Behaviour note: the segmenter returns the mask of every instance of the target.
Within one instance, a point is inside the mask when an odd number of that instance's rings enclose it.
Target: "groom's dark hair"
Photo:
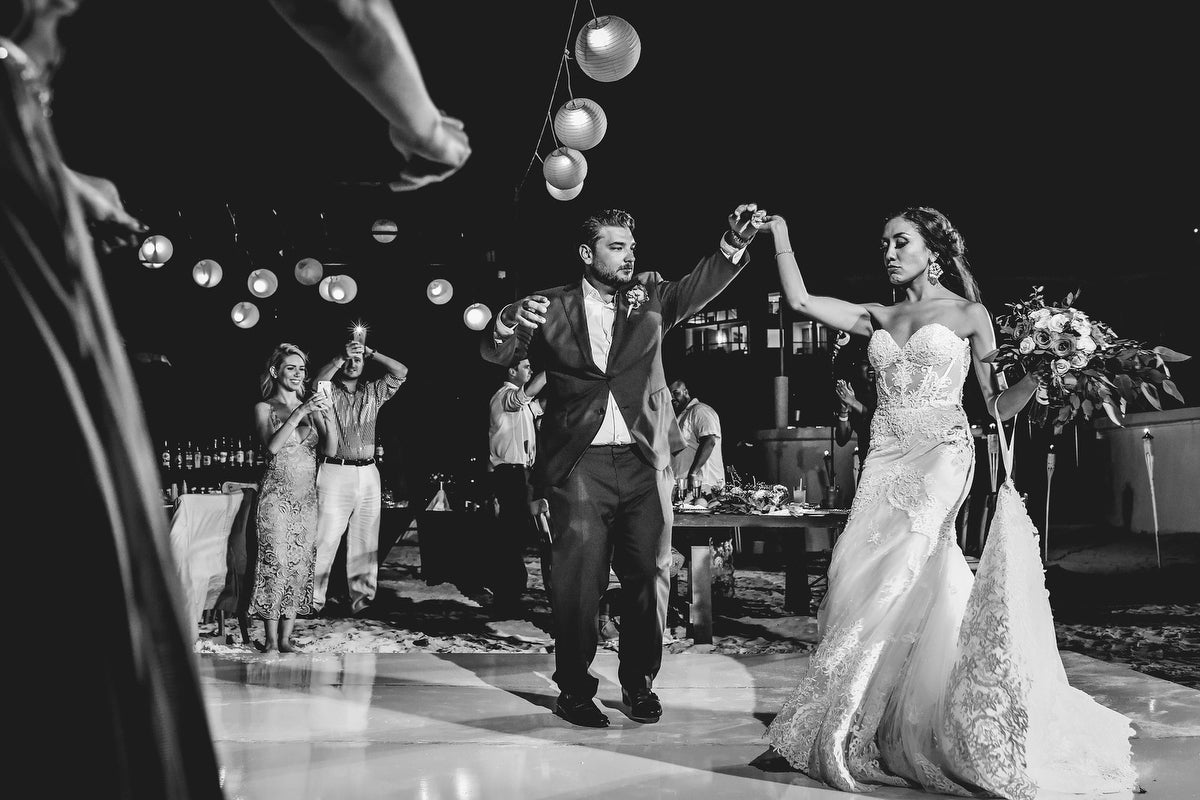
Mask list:
[[[619,209],[607,209],[595,213],[587,217],[581,224],[579,242],[593,248],[598,239],[601,227],[624,227],[633,232],[635,225],[634,218],[630,213]]]

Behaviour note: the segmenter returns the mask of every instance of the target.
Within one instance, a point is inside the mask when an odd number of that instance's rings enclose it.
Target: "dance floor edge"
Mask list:
[[[843,798],[856,796],[830,790],[770,758],[763,731],[807,666],[807,655],[732,656],[709,654],[666,655],[656,686],[666,712],[660,724],[642,725],[629,719],[621,705],[615,653],[599,653],[592,670],[601,679],[597,699],[613,723],[603,731],[576,727],[554,717],[553,655],[522,653],[199,656],[200,675],[226,793],[231,800],[269,798],[419,798],[426,800],[497,798],[685,797],[691,800],[710,798]],[[1072,684],[1134,720],[1134,762],[1151,799],[1200,798],[1200,692],[1074,653],[1062,653]],[[881,788],[869,795],[878,798],[929,797],[917,791]]]

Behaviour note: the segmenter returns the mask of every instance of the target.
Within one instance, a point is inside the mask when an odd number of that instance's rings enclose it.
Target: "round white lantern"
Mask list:
[[[350,276],[346,275],[335,276],[330,288],[330,294],[335,303],[345,304],[350,302],[355,299],[358,289],[356,281]]]
[[[394,221],[386,219],[379,219],[374,222],[372,226],[372,235],[377,242],[384,243],[390,243],[395,239],[398,231],[398,226]]]
[[[274,294],[278,287],[278,279],[274,273],[268,269],[255,269],[249,275],[247,281],[247,285],[250,292],[255,296],[261,298],[265,298]]]
[[[450,282],[444,279],[439,278],[432,281],[427,285],[427,298],[433,303],[437,305],[442,305],[450,301],[453,293],[453,288]]]
[[[323,273],[323,265],[315,259],[306,257],[301,259],[296,263],[294,272],[296,280],[303,285],[315,285],[322,279]]]
[[[592,148],[601,141],[607,130],[607,118],[602,108],[592,100],[584,98],[574,98],[563,104],[556,113],[553,126],[556,137],[562,145],[581,151]]]
[[[195,264],[192,271],[192,275],[195,282],[200,286],[206,288],[210,288],[216,286],[221,280],[223,276],[223,271],[219,263],[211,259],[203,259]]]
[[[640,58],[641,48],[640,37],[632,26],[621,17],[608,15],[595,18],[584,25],[577,37],[575,47],[575,56],[581,70],[590,77],[601,82],[611,82],[619,80],[631,73]]]
[[[240,328],[247,329],[253,327],[259,321],[260,315],[259,310],[255,304],[247,301],[243,301],[234,306],[231,313],[231,317],[235,325]]]
[[[549,194],[556,199],[562,201],[572,200],[581,193],[583,186],[582,182],[578,185],[569,189],[563,190],[557,188],[546,181],[546,187]]]
[[[566,147],[559,147],[552,151],[546,158],[543,164],[543,172],[545,180],[557,189],[566,190],[580,185],[587,176],[587,162],[582,153],[572,148]]]
[[[492,317],[492,313],[488,307],[481,303],[473,303],[466,308],[463,315],[463,319],[465,324],[469,329],[477,331],[483,330]]]
[[[144,240],[139,250],[139,257],[143,266],[153,269],[161,268],[173,255],[173,246],[170,240],[162,235],[151,235]]]

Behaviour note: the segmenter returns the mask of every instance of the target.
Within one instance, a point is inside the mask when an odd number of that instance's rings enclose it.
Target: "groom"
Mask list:
[[[669,595],[670,544],[672,523],[670,458],[683,447],[661,361],[661,342],[666,331],[700,310],[731,282],[748,260],[743,256],[762,214],[753,204],[737,206],[718,249],[678,281],[667,281],[654,271],[635,275],[634,218],[623,210],[606,210],[583,220],[578,248],[584,274],[565,285],[523,298],[503,308],[480,345],[485,360],[507,365],[519,347],[526,347],[530,361],[546,372],[548,412],[543,420],[533,480],[535,495],[549,500],[553,569],[552,602],[556,617],[555,680],[560,690],[554,713],[579,726],[606,727],[610,719],[593,704],[599,681],[588,672],[597,648],[599,601],[607,587],[610,564],[621,581],[623,599],[618,674],[630,718],[648,724],[659,720],[663,709],[651,686],[661,664],[663,630]]]

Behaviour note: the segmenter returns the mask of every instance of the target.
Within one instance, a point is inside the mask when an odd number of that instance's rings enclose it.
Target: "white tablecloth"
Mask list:
[[[177,498],[172,518],[170,533],[170,546],[186,602],[188,620],[198,623],[204,610],[215,606],[218,597],[225,586],[228,568],[227,553],[229,537],[243,499],[241,491],[231,494],[185,494]]]

